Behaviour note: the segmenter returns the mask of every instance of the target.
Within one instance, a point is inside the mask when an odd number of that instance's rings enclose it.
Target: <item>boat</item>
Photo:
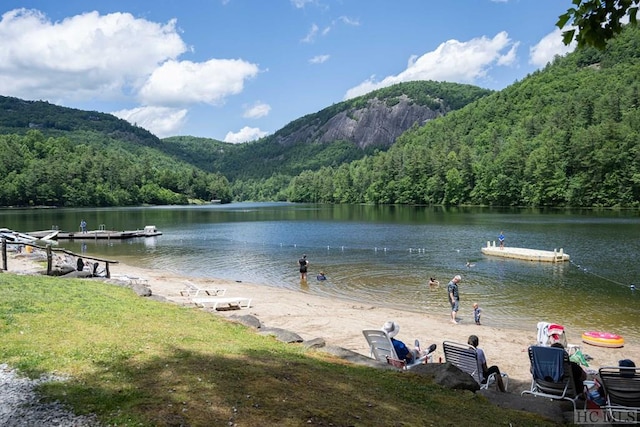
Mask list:
[[[564,253],[563,249],[556,250],[550,251],[526,248],[508,247],[502,247],[496,246],[495,242],[487,242],[487,246],[482,248],[481,247],[481,252],[486,255],[515,259],[531,261],[548,262],[563,262],[571,260],[569,254]]]
[[[608,332],[591,331],[587,331],[582,334],[582,341],[588,344],[596,346],[612,348],[618,348],[624,346],[624,340],[622,336]]]
[[[11,230],[7,228],[0,228],[0,238],[4,239],[10,243],[33,243],[39,239],[35,237],[28,234],[18,232]]]

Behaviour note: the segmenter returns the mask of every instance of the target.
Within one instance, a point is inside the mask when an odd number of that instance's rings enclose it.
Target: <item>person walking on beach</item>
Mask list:
[[[456,275],[448,284],[447,289],[450,305],[451,303],[451,323],[457,324],[456,316],[459,309],[459,296],[458,283],[462,280],[460,275]]]
[[[302,258],[298,259],[299,269],[301,281],[306,281],[307,279],[307,274],[309,262],[307,259],[307,255],[303,254]]]
[[[502,230],[498,238],[500,247],[501,250],[502,248],[503,250],[504,246],[505,237]]]

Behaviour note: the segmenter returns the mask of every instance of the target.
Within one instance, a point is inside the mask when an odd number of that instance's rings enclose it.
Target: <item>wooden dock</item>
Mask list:
[[[119,231],[107,230],[103,228],[84,232],[67,232],[59,231],[51,238],[58,240],[80,240],[109,239],[128,239],[142,237],[152,237],[162,235],[162,233],[153,226],[145,226],[144,230]],[[35,238],[40,238],[52,234],[52,230],[45,230],[43,231],[29,232],[27,234]]]
[[[482,248],[481,252],[486,255],[520,260],[544,262],[565,262],[570,260],[569,254],[565,254],[562,249],[550,251],[524,248],[508,247],[503,247],[502,249],[493,242],[487,242],[487,246]]]

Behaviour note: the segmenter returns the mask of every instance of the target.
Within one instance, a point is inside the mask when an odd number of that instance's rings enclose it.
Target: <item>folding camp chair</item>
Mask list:
[[[621,423],[636,423],[640,422],[640,368],[636,367],[603,367],[599,369],[599,374],[606,399],[606,404],[602,408],[605,412],[609,421]]]
[[[535,396],[547,397],[553,400],[570,400],[575,411],[576,403],[578,399],[584,392],[584,390],[577,390],[576,387],[568,355],[563,348],[556,347],[532,346],[528,348],[528,353],[531,365],[532,381],[530,390],[525,390],[521,394],[532,394]]]
[[[443,350],[445,358],[445,362],[448,362],[454,365],[464,372],[468,373],[480,385],[480,389],[488,389],[489,386],[496,383],[497,373],[493,373],[489,375],[485,382],[482,381],[482,367],[479,361],[476,349],[472,345],[458,343],[450,341],[443,341]],[[501,373],[505,388],[505,390],[508,388],[509,378],[506,373]]]

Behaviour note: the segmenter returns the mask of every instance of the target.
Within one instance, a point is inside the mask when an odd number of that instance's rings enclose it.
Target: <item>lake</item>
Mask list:
[[[478,302],[483,310],[483,323],[494,326],[525,326],[535,332],[538,320],[572,325],[580,333],[584,330],[605,330],[623,335],[627,341],[640,339],[640,290],[632,291],[629,284],[640,285],[640,216],[638,211],[553,210],[458,208],[393,206],[345,206],[275,203],[239,203],[226,205],[145,207],[137,208],[0,210],[0,226],[23,232],[50,229],[53,225],[64,231],[78,230],[81,219],[86,219],[89,231],[102,226],[114,230],[136,230],[152,224],[163,232],[162,236],[121,241],[61,241],[59,247],[142,266],[163,269],[193,277],[213,277],[261,284],[374,304],[382,304],[412,311],[448,315],[446,284],[456,274],[462,275],[460,319],[472,323],[471,303]],[[547,250],[562,249],[571,256],[571,262],[553,264],[485,257],[480,250],[489,241],[497,241],[499,231],[504,231],[507,246]],[[297,262],[303,253],[308,255],[310,266],[308,283],[300,283]],[[428,277],[436,277],[442,285],[437,289],[429,289]],[[328,281],[317,282],[314,276],[320,271],[326,272]]]

